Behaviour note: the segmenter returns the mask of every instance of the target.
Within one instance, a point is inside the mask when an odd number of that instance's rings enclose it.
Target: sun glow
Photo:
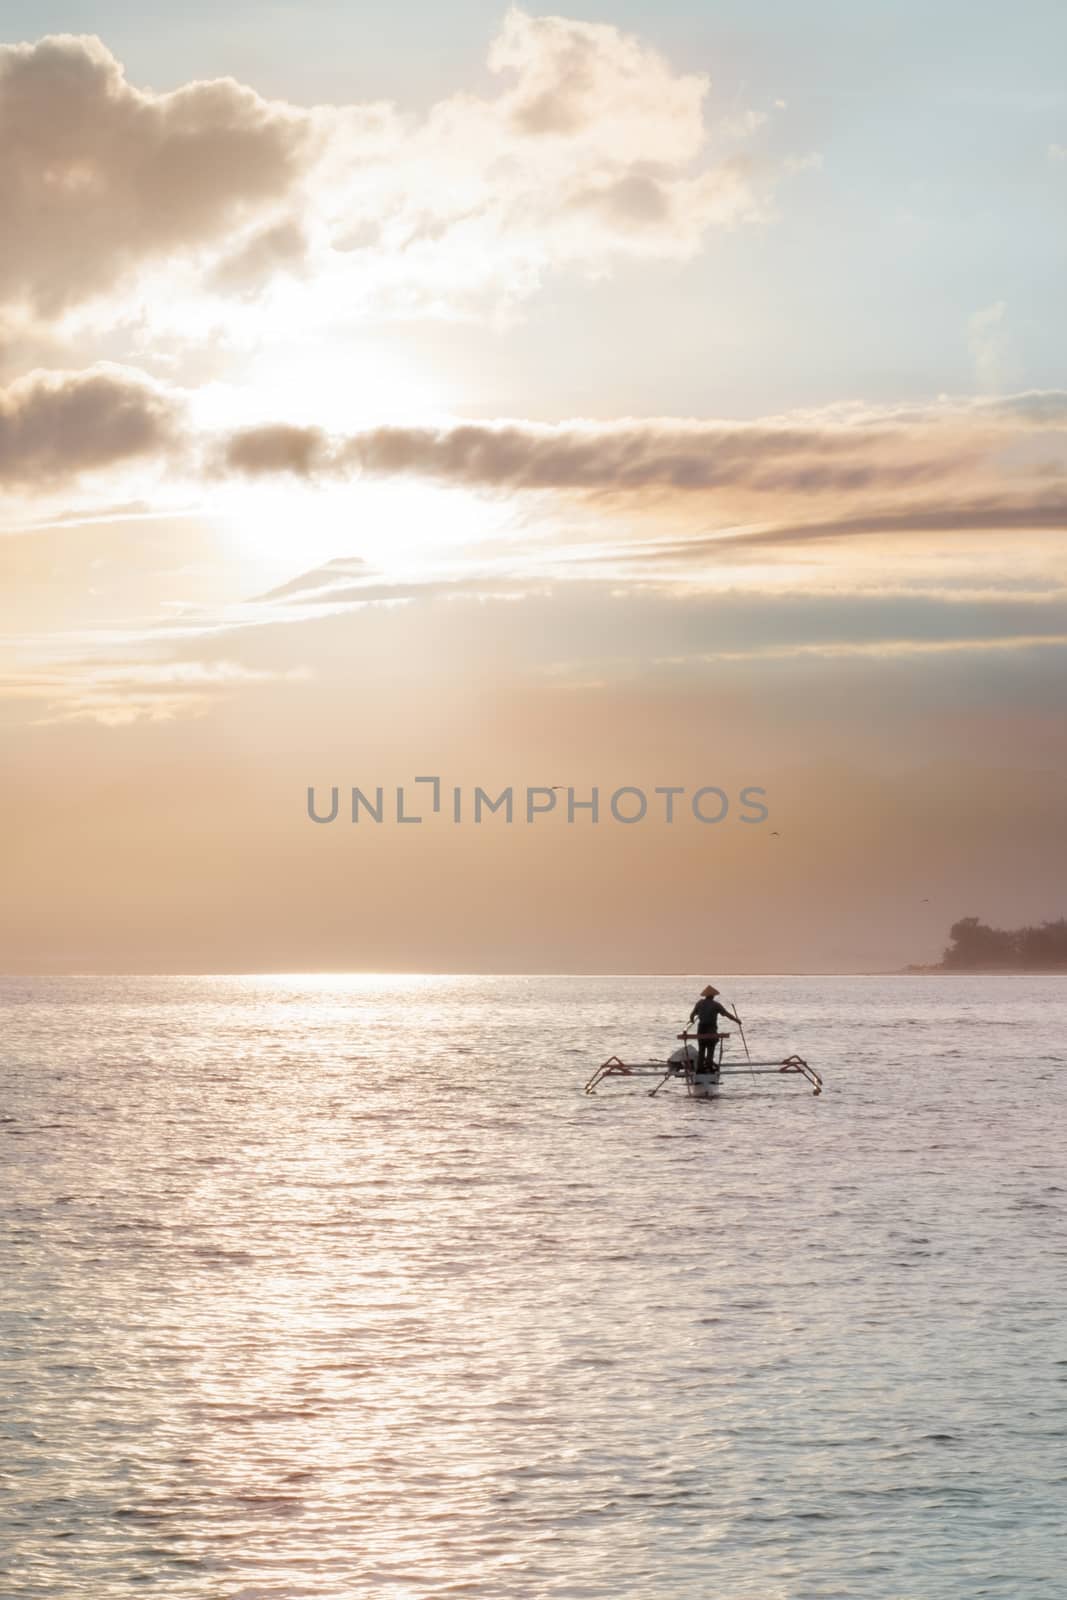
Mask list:
[[[436,571],[442,575],[467,568],[477,546],[507,534],[514,520],[503,505],[469,492],[410,480],[316,484],[275,480],[268,484],[241,482],[219,486],[216,503],[220,521],[235,556],[257,574],[257,582],[275,582],[331,560],[359,556],[384,581],[416,580]]]
[[[238,479],[216,483],[211,500],[239,556],[269,581],[329,560],[357,554],[387,577],[417,577],[447,557],[457,560],[468,547],[504,535],[516,516],[491,497],[409,478],[302,481],[276,475],[269,480]],[[391,422],[403,426],[445,424],[463,398],[418,361],[382,341],[363,338],[336,344],[274,345],[248,359],[238,381],[205,384],[194,398],[194,424],[206,432],[220,434],[279,420],[340,435]]]
[[[210,428],[234,428],[279,421],[319,427],[328,432],[344,432],[386,422],[408,425],[438,420],[462,406],[464,398],[453,383],[386,337],[340,333],[334,338],[294,342],[290,331],[260,349],[246,353],[232,366],[233,379],[201,385],[194,398],[196,420]]]

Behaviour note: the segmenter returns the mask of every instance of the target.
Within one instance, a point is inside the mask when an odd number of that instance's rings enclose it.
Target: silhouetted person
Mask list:
[[[697,1036],[698,1050],[696,1071],[700,1073],[715,1070],[715,1048],[718,1037],[717,1021],[720,1016],[725,1017],[740,1026],[739,1019],[715,999],[719,992],[714,986],[708,985],[703,990],[690,1015],[690,1023],[697,1020],[698,1028]]]

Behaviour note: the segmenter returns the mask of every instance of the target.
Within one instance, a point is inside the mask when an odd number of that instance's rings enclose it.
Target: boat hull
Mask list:
[[[720,1077],[719,1073],[707,1074],[694,1074],[687,1074],[686,1080],[688,1094],[694,1098],[714,1098],[720,1093]]]
[[[656,1077],[659,1081],[648,1093],[653,1097],[670,1080],[684,1080],[688,1096],[695,1098],[713,1098],[719,1094],[721,1078],[727,1076],[745,1076],[754,1079],[759,1075],[788,1073],[803,1076],[816,1096],[822,1093],[823,1083],[820,1074],[798,1055],[794,1054],[777,1061],[747,1060],[744,1065],[720,1067],[716,1061],[716,1071],[696,1073],[694,1051],[678,1051],[666,1061],[649,1061],[637,1063],[625,1063],[617,1056],[610,1057],[596,1069],[585,1086],[584,1093],[595,1094],[599,1085],[608,1077]]]

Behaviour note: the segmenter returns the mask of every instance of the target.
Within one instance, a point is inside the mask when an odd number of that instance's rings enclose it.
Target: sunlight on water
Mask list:
[[[696,992],[694,980],[297,975],[234,978],[3,980],[3,1217],[3,1596],[112,1600],[135,1587],[195,1600],[638,1596],[658,1600],[896,1600],[1053,1595],[1067,1561],[1062,1512],[1067,1373],[1060,1330],[1067,1265],[1063,1160],[1065,991],[1062,979],[739,979],[722,985],[741,1004],[753,1055],[804,1053],[827,1078],[821,1101],[797,1079],[733,1079],[718,1103],[620,1085],[586,1099],[580,1085],[608,1054],[665,1055]]]

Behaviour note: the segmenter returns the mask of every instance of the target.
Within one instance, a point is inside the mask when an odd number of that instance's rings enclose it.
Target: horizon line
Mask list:
[[[682,971],[671,969],[492,969],[470,970],[413,968],[381,969],[370,968],[182,969],[72,969],[0,970],[0,979],[113,977],[139,978],[218,977],[301,978],[311,977],[444,978],[616,977],[621,978],[656,977],[686,979],[702,977],[708,969]],[[976,968],[946,968],[939,965],[912,964],[893,968],[751,969],[718,975],[731,979],[774,977],[933,976],[999,977],[1067,975],[1062,969]]]

